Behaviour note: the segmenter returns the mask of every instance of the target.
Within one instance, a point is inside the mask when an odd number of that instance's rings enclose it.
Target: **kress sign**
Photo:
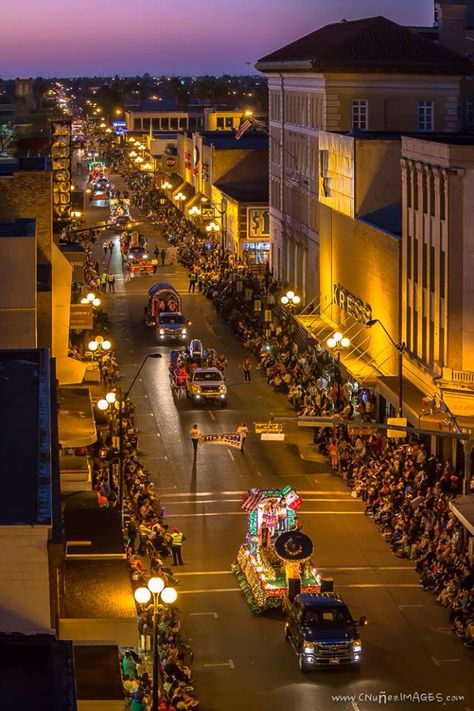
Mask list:
[[[333,302],[337,304],[340,309],[359,322],[365,324],[372,319],[372,310],[370,305],[364,302],[359,298],[354,295],[339,284],[333,284]]]

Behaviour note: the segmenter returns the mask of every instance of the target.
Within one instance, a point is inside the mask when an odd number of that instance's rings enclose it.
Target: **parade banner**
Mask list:
[[[242,437],[240,433],[220,433],[206,434],[202,435],[200,439],[200,443],[205,444],[219,444],[228,446],[240,449],[242,448]]]

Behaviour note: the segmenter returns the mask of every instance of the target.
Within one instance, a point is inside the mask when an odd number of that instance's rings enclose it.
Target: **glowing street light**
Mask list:
[[[336,408],[339,409],[341,402],[341,376],[340,363],[341,351],[347,349],[352,344],[349,338],[344,336],[340,331],[335,331],[333,335],[326,340],[326,346],[333,352],[337,354],[337,368],[336,372],[337,382],[337,395]]]
[[[295,294],[295,292],[290,289],[287,293],[280,298],[281,305],[288,306],[291,310],[301,302],[301,297]]]
[[[165,190],[169,190],[172,188],[172,184],[165,180],[161,184],[161,188]]]

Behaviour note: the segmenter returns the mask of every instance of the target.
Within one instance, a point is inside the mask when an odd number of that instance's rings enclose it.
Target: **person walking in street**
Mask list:
[[[186,541],[184,534],[176,527],[171,528],[171,550],[173,558],[173,566],[184,565],[182,557],[182,544],[185,539]]]
[[[197,424],[194,424],[191,430],[190,431],[190,436],[192,441],[194,452],[194,456],[196,456],[199,442],[201,437],[201,432]]]
[[[109,292],[115,292],[115,276],[113,273],[109,273],[107,276],[107,280],[109,289]]]
[[[194,293],[198,277],[197,273],[193,270],[189,275],[189,282],[188,293]]]
[[[155,256],[151,261],[151,263],[153,267],[153,274],[155,274],[157,270],[158,264],[158,260]]]
[[[104,254],[104,259],[107,256],[108,244],[107,242],[104,242],[103,246]]]
[[[107,276],[106,272],[103,272],[100,277],[100,283],[102,292],[104,293],[106,292],[107,284]]]
[[[244,361],[242,365],[242,367],[244,374],[244,382],[251,382],[251,374],[252,362],[250,357],[247,357]]]
[[[161,264],[164,268],[165,265],[166,255],[166,250],[163,248],[162,247],[160,254],[161,260]]]
[[[240,434],[241,440],[241,444],[240,449],[242,453],[244,452],[244,448],[247,435],[248,431],[248,427],[244,421],[241,421],[239,425],[236,430],[237,433]]]
[[[114,242],[111,240],[110,239],[108,246],[110,256],[112,254],[114,247]]]

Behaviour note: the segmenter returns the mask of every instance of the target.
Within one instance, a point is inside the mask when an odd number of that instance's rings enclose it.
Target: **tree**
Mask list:
[[[14,140],[15,134],[15,130],[13,126],[9,124],[0,124],[0,151],[4,151],[12,145]]]

